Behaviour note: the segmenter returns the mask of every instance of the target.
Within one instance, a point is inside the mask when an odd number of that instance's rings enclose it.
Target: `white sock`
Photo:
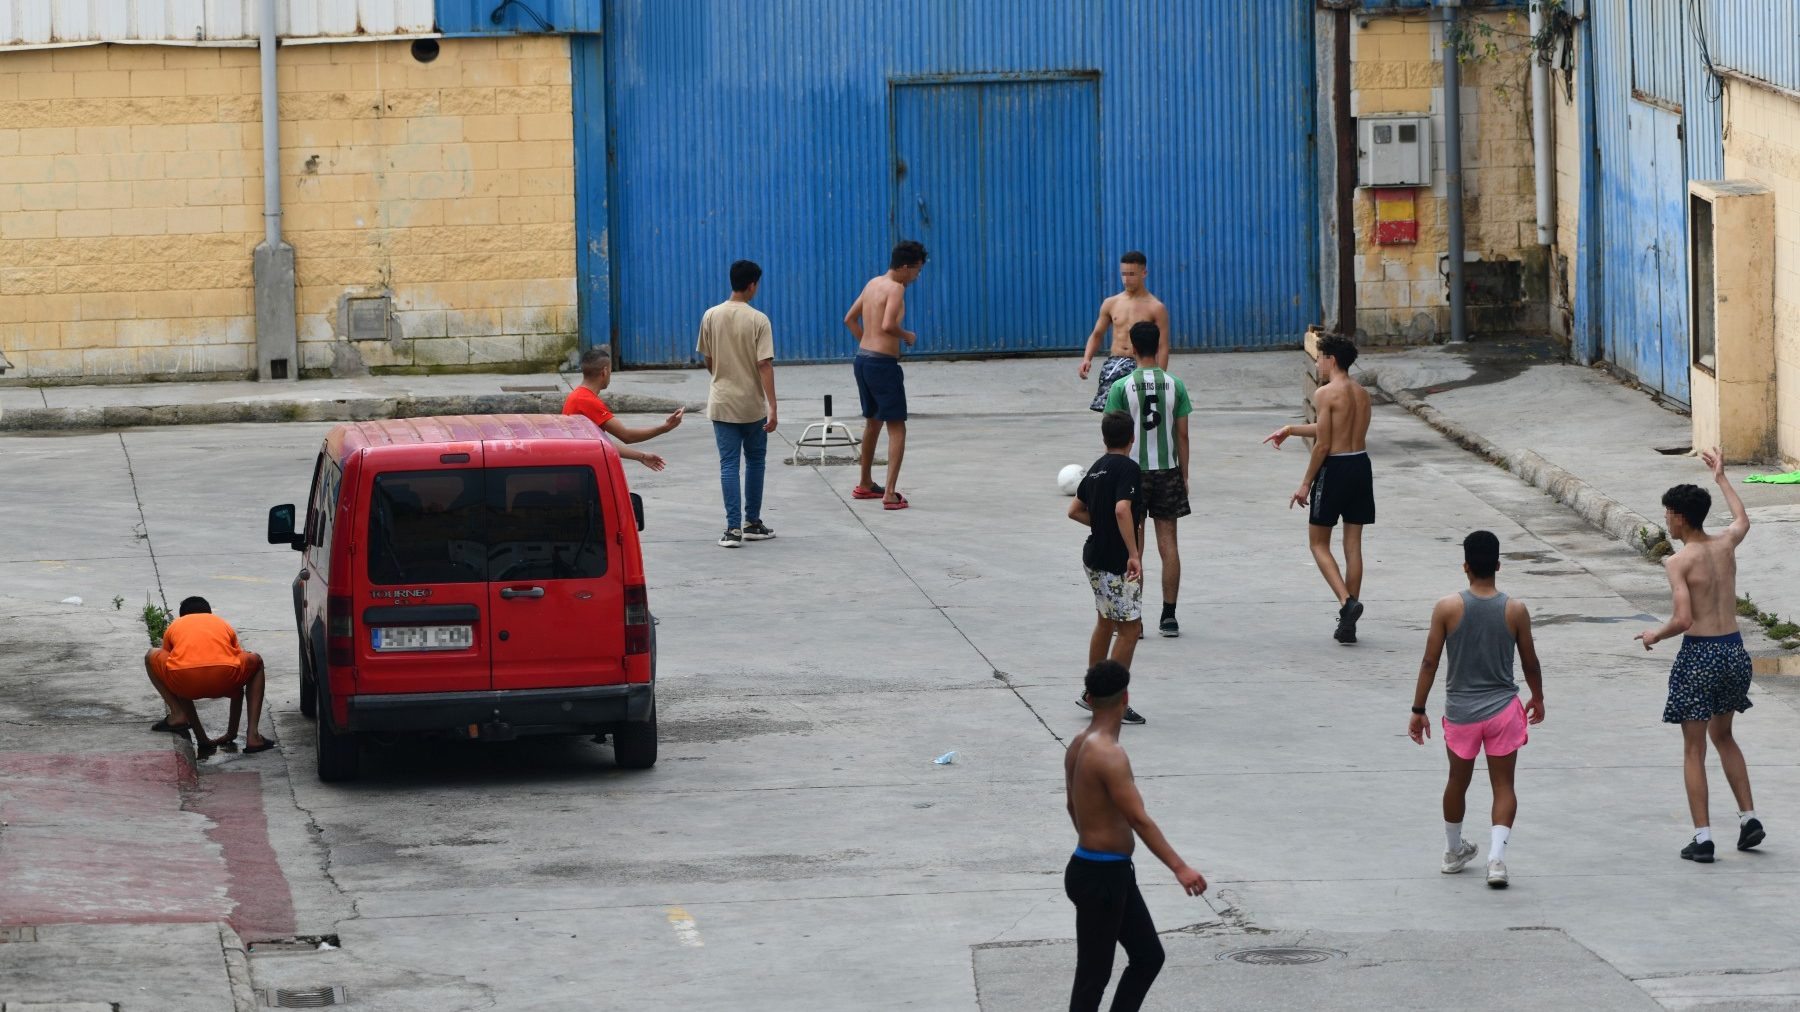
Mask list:
[[[1447,852],[1454,853],[1462,846],[1462,823],[1444,822],[1447,845]]]
[[[1752,819],[1756,819],[1757,816],[1754,810],[1748,810],[1746,811],[1740,811],[1738,815],[1740,822],[1740,827]]]
[[[1487,858],[1490,862],[1503,860],[1505,847],[1510,835],[1510,827],[1504,826],[1494,826],[1492,830],[1490,851]]]
[[[1697,843],[1704,843],[1711,842],[1710,826],[1698,828],[1693,839]]]

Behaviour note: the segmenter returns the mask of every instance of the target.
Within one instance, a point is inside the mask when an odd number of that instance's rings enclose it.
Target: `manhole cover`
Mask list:
[[[1289,966],[1312,964],[1344,957],[1345,953],[1337,950],[1307,947],[1290,947],[1276,946],[1239,949],[1221,953],[1216,959],[1254,965]]]
[[[345,990],[340,986],[292,989],[280,988],[263,989],[263,1001],[266,1006],[277,1008],[293,1008],[297,1009],[322,1008],[343,1004],[347,1001]]]
[[[33,926],[11,926],[9,927],[0,927],[0,943],[20,943],[37,941],[37,929]]]

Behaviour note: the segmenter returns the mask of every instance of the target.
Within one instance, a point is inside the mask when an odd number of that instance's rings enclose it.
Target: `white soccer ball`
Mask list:
[[[1070,464],[1061,469],[1058,476],[1058,485],[1063,494],[1070,496],[1074,496],[1082,479],[1085,475],[1085,470],[1082,466],[1075,464]]]

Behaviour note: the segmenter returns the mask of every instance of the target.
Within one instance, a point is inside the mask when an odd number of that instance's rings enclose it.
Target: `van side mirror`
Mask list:
[[[635,492],[630,494],[630,501],[636,524],[636,529],[640,532],[644,530],[645,522],[644,506],[641,496]]]
[[[296,550],[302,550],[306,547],[304,536],[295,534],[296,507],[290,503],[270,508],[268,516],[267,533],[268,543],[286,545]]]

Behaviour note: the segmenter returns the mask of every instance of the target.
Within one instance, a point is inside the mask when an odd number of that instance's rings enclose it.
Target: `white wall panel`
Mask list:
[[[90,42],[147,41],[224,42],[254,39],[259,31],[259,0],[0,0],[0,46],[25,46]],[[281,0],[278,31],[284,38],[377,36],[434,32],[434,0]]]

